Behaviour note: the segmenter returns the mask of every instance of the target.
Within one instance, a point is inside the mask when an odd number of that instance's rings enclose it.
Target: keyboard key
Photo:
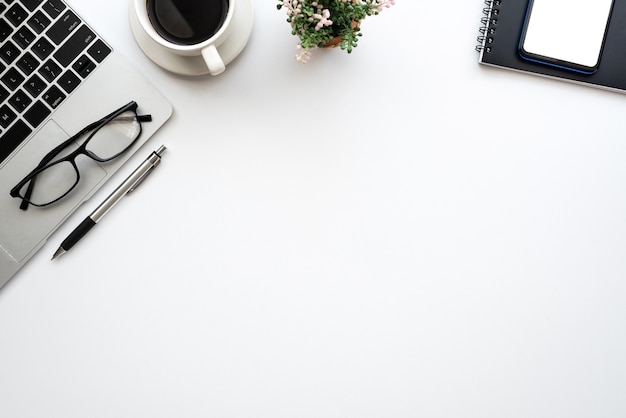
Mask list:
[[[42,97],[45,102],[52,108],[55,109],[66,97],[60,89],[56,86],[52,86],[48,91],[46,91]]]
[[[98,39],[87,51],[92,58],[98,63],[101,63],[112,51],[102,40]]]
[[[13,28],[6,21],[6,20],[0,18],[0,42],[4,42],[11,34],[13,30]]]
[[[8,127],[15,119],[16,115],[7,105],[3,105],[0,109],[0,125],[4,128]]]
[[[84,54],[73,64],[72,68],[83,78],[86,78],[97,65],[92,61]]]
[[[50,19],[41,11],[37,11],[28,21],[28,25],[38,34],[42,33],[51,23]]]
[[[20,1],[30,12],[34,11],[43,0],[20,0]]]
[[[10,94],[9,93],[5,88],[0,85],[0,102],[2,102],[8,98]]]
[[[25,78],[18,70],[14,68],[10,68],[1,78],[2,82],[9,88],[9,90],[13,91],[19,87]]]
[[[81,23],[80,19],[70,10],[67,10],[59,19],[46,33],[49,38],[57,45],[58,45],[72,33]]]
[[[35,98],[39,96],[48,85],[35,73],[24,85],[24,87],[31,96]]]
[[[70,93],[79,85],[81,81],[71,70],[67,70],[59,79],[57,82],[59,86],[64,89],[66,93]]]
[[[21,120],[17,120],[15,124],[0,137],[0,162],[4,161],[29,135],[33,131]]]
[[[51,112],[51,111],[45,104],[40,101],[36,101],[24,115],[24,118],[35,128],[39,126]]]
[[[47,12],[50,17],[54,19],[55,18],[66,8],[66,6],[62,1],[58,0],[48,0],[43,6],[43,10]]]
[[[48,82],[52,82],[55,78],[61,74],[61,69],[54,61],[50,59],[50,60],[46,61],[39,70],[39,72]]]
[[[27,52],[17,61],[17,65],[24,74],[28,76],[39,66],[39,62],[33,55]]]
[[[0,55],[3,61],[7,63],[7,64],[11,64],[15,59],[17,59],[20,54],[20,50],[10,41],[5,42],[0,49]]]
[[[5,13],[5,17],[16,27],[20,25],[28,16],[28,13],[23,7],[16,3]]]
[[[58,62],[63,66],[67,66],[92,42],[93,42],[96,36],[87,26],[83,25],[76,31],[54,55]]]
[[[13,39],[20,47],[24,49],[28,47],[32,43],[36,36],[28,27],[22,26],[16,33],[13,37]]]
[[[26,93],[19,89],[8,101],[11,106],[18,112],[21,113],[32,103],[32,99],[30,99]]]
[[[48,57],[54,50],[54,46],[46,39],[42,37],[37,40],[33,45],[31,49],[38,57],[42,60]]]

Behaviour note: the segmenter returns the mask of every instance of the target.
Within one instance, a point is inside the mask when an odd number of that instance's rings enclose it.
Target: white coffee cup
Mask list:
[[[225,69],[225,64],[217,48],[226,40],[230,33],[232,26],[233,18],[236,8],[236,4],[238,0],[227,0],[228,9],[224,18],[219,26],[213,34],[206,39],[199,40],[195,43],[179,42],[175,42],[170,39],[166,39],[155,27],[159,27],[158,22],[153,22],[149,16],[147,0],[132,0],[131,13],[135,14],[141,29],[152,41],[169,52],[177,55],[190,57],[193,56],[202,56],[210,74],[215,75],[222,73]],[[193,0],[197,3],[201,3],[206,0]],[[159,31],[164,32],[163,27]]]

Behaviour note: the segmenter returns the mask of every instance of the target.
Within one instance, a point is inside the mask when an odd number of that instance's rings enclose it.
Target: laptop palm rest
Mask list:
[[[76,160],[80,173],[80,182],[66,197],[51,205],[43,207],[30,206],[26,211],[19,208],[21,200],[10,196],[9,191],[40,162],[41,158],[56,146],[70,136],[53,120],[49,120],[40,130],[24,147],[26,152],[17,153],[11,160],[7,161],[5,168],[13,168],[4,170],[5,175],[0,178],[0,229],[0,248],[17,262],[21,262],[35,247],[39,247],[47,238],[42,238],[42,231],[47,231],[46,237],[63,222],[76,206],[80,205],[87,195],[95,190],[106,176],[105,167],[84,156],[78,156]]]

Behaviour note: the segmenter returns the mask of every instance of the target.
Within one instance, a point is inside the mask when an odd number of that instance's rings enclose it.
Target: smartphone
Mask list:
[[[586,74],[593,74],[598,68],[614,0],[529,0],[527,11],[519,45],[519,54],[523,59],[551,66]]]

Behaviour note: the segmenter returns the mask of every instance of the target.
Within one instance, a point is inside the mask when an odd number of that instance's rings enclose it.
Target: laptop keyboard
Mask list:
[[[71,9],[67,4],[60,0],[0,0],[0,163],[10,155],[89,75],[112,51]]]

